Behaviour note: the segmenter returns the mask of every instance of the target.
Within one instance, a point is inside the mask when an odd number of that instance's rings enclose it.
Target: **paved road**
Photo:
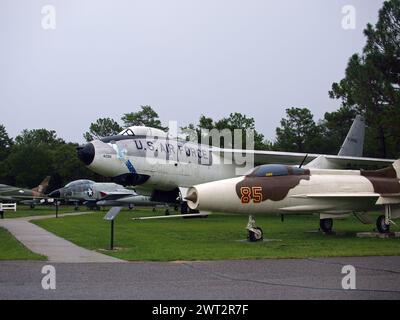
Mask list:
[[[5,299],[395,299],[400,300],[400,257],[369,257],[367,258],[345,258],[281,260],[226,261],[208,262],[183,262],[163,263],[141,262],[126,263],[52,264],[56,269],[56,290],[42,290],[41,283],[42,278],[41,269],[47,262],[0,262],[0,300]],[[342,266],[351,264],[356,268],[356,291],[341,290]]]
[[[36,216],[12,219],[8,219],[0,220],[0,226],[6,228],[18,240],[33,252],[46,256],[50,262],[80,263],[95,262],[111,263],[116,262],[123,262],[121,260],[86,249],[80,247],[37,226],[28,221],[52,218],[54,218],[54,214],[50,216]],[[61,214],[60,216],[66,216],[88,214],[86,213],[72,213],[68,214]]]

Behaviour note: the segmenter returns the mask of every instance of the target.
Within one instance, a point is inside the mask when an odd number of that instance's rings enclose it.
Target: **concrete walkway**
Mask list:
[[[0,227],[6,228],[14,237],[30,250],[36,253],[46,256],[50,262],[69,263],[90,263],[94,262],[99,263],[125,262],[122,260],[105,255],[104,255],[97,252],[85,249],[74,244],[43,229],[31,223],[29,221],[54,218],[54,215],[45,216],[35,216],[12,219],[8,219],[0,220]],[[59,217],[68,216],[80,215],[89,213],[73,213],[69,214],[60,214]]]

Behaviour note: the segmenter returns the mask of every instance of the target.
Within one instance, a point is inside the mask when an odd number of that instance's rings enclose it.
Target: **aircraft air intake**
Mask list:
[[[55,190],[49,194],[47,195],[51,198],[60,198],[61,196],[61,194],[58,188],[57,190]]]
[[[77,153],[78,157],[84,164],[88,166],[93,162],[95,155],[95,149],[93,144],[91,143],[89,143],[85,145],[77,148]]]

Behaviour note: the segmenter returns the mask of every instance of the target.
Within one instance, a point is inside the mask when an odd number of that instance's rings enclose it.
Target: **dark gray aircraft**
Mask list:
[[[127,206],[131,208],[134,206],[153,206],[160,205],[160,203],[152,202],[149,197],[139,195],[133,190],[125,188],[123,186],[113,183],[99,183],[89,180],[76,180],[66,185],[65,187],[55,190],[47,196],[51,198],[60,199],[77,204],[78,203],[82,203],[89,207],[108,206]]]

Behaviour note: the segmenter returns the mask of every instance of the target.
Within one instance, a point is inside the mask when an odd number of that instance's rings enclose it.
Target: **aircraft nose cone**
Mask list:
[[[60,192],[59,190],[55,190],[49,194],[48,197],[55,198],[60,198],[61,196]]]
[[[95,149],[93,144],[92,143],[88,143],[85,145],[77,148],[77,150],[78,158],[86,165],[88,166],[89,165],[93,162],[95,155]]]

